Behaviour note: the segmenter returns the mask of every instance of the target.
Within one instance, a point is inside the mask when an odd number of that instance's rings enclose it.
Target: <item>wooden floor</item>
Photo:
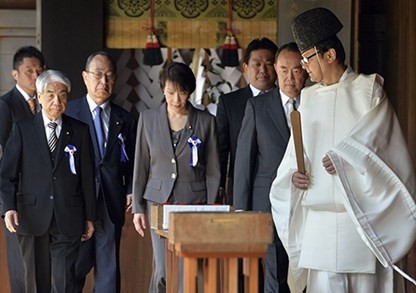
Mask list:
[[[121,293],[147,293],[150,279],[152,263],[152,256],[150,236],[147,230],[146,238],[141,238],[136,232],[131,221],[131,215],[126,216],[126,224],[123,231],[121,246]],[[10,293],[6,263],[5,243],[3,225],[0,225],[0,293]],[[93,282],[91,272],[83,293],[88,293],[92,292]],[[406,271],[414,277],[416,276],[416,272],[414,263],[407,263]],[[406,282],[406,293],[416,293],[416,286],[412,286],[410,282]],[[416,243],[409,255],[408,260],[416,259],[414,255],[416,252]],[[151,227],[148,224],[148,229]]]
[[[7,260],[6,251],[6,244],[4,232],[4,226],[2,222],[0,225],[0,255],[0,293],[6,293],[10,292],[10,288],[8,282]]]
[[[152,258],[151,243],[149,231],[145,231],[147,232],[144,238],[139,236],[134,229],[130,214],[126,216],[126,223],[123,229],[121,244],[121,253],[120,257],[121,267],[121,292],[126,293],[147,292],[151,273],[152,263]],[[6,252],[3,225],[0,225],[0,293],[10,293],[10,288],[8,282],[8,274],[6,262]],[[87,283],[84,289],[84,293],[88,293],[92,292],[93,283],[92,272],[91,272],[88,277]],[[147,225],[148,229],[150,229],[150,225]]]
[[[148,292],[150,278],[152,266],[152,254],[150,234],[148,230],[143,239],[135,230],[131,219],[132,215],[126,215],[126,223],[123,229],[120,254],[121,286],[121,293]],[[93,284],[93,272],[90,272],[83,293],[88,293],[92,292]],[[147,225],[148,229],[150,229],[150,225]]]

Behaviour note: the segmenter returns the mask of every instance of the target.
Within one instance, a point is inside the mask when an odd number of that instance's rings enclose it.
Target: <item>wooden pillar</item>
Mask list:
[[[408,146],[414,165],[416,164],[416,53],[415,49],[416,45],[416,32],[414,28],[416,25],[416,1],[410,0],[401,0],[397,1],[386,1],[386,15],[387,37],[385,55],[386,69],[385,78],[386,84],[385,86],[387,93],[395,108],[405,136],[407,140]],[[414,278],[416,277],[416,244],[406,258],[406,264],[404,269]],[[416,293],[416,287],[406,281],[406,293]]]

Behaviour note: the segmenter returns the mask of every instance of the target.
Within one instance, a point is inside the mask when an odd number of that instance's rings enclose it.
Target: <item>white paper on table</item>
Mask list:
[[[229,212],[230,210],[230,205],[163,205],[163,222],[162,226],[164,230],[168,230],[169,226],[169,214],[172,212]]]

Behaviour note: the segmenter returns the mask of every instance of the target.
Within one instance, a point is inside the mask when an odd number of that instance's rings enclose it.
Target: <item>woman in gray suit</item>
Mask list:
[[[215,118],[211,114],[194,108],[188,100],[190,95],[194,92],[196,85],[195,77],[189,66],[181,63],[172,63],[162,73],[160,83],[166,100],[159,108],[144,111],[139,118],[135,153],[133,183],[133,222],[138,233],[143,236],[146,228],[144,210],[149,209],[152,203],[189,204],[215,204],[218,192],[220,177],[217,134]],[[153,271],[149,292],[166,292],[165,254],[165,240],[151,230],[153,253]]]

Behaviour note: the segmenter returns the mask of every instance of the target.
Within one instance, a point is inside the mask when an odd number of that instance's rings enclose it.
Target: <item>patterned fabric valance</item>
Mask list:
[[[154,0],[154,22],[155,32],[162,46],[173,48],[216,48],[223,45],[226,34],[229,17],[227,12],[228,4],[227,0]],[[151,23],[151,5],[149,0],[108,0],[107,27],[106,45],[110,48],[144,48]],[[240,47],[245,48],[252,39],[260,37],[267,37],[276,42],[277,37],[277,6],[278,0],[232,0],[232,24],[233,32]]]

